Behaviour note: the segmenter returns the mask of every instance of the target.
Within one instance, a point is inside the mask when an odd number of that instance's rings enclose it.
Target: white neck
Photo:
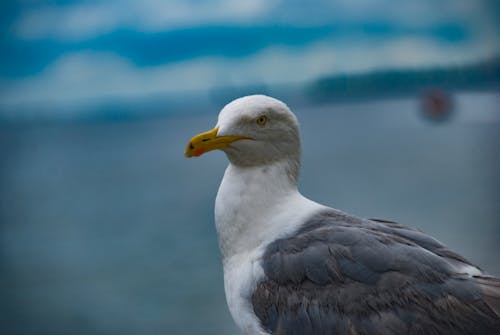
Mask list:
[[[295,230],[305,216],[309,215],[314,210],[322,206],[303,197],[297,190],[296,176],[290,175],[290,166],[297,165],[290,161],[284,160],[267,165],[248,167],[243,167],[231,164],[227,168],[216,198],[215,213],[215,220],[223,261],[235,255],[250,251],[279,236]]]

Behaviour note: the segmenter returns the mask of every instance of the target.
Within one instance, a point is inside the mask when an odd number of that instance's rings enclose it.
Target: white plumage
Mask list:
[[[282,102],[264,96],[254,96],[250,99],[246,98],[238,99],[225,107],[221,112],[216,126],[219,130],[218,135],[245,135],[253,139],[233,142],[230,147],[224,149],[231,162],[227,168],[217,194],[215,206],[215,221],[223,262],[226,297],[231,314],[240,329],[249,334],[259,334],[261,329],[250,302],[250,298],[256,283],[265,275],[258,261],[269,242],[294,231],[305,219],[322,206],[303,197],[297,190],[297,181],[300,163],[300,141],[297,121]],[[262,135],[263,128],[255,121],[260,115],[267,115],[267,132]],[[265,163],[255,164],[255,161],[262,160],[262,156],[268,157]],[[287,120],[292,126],[284,127],[282,120]],[[275,143],[272,147],[268,143]]]

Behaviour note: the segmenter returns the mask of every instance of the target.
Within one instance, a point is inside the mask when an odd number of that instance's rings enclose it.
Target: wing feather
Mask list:
[[[268,246],[260,262],[267,278],[259,282],[251,298],[255,312],[265,330],[273,334],[479,334],[499,334],[500,279],[482,276],[471,277],[457,272],[457,264],[472,265],[468,261],[439,242],[421,232],[390,221],[378,220],[365,220],[332,210],[319,213],[302,226],[295,234],[275,241]]]

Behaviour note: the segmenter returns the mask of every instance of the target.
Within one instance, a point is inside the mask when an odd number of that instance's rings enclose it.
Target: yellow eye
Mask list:
[[[261,126],[259,127],[264,127],[266,124],[268,120],[267,116],[263,115],[259,116],[256,120],[257,125]]]

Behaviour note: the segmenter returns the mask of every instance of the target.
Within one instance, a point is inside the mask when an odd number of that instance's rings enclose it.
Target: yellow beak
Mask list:
[[[196,157],[200,156],[206,152],[218,149],[223,149],[228,147],[234,142],[238,140],[247,139],[251,139],[243,136],[217,136],[218,128],[215,128],[211,130],[197,135],[192,138],[189,142],[186,148],[185,152],[185,156],[189,158],[194,156]]]

